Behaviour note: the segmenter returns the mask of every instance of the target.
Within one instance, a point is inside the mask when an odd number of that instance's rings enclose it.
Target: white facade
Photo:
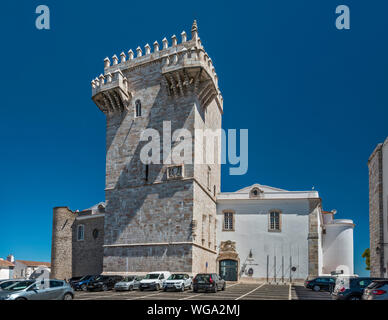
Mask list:
[[[34,272],[43,268],[47,268],[48,272],[50,272],[50,264],[45,262],[28,261],[24,260],[15,260],[14,278],[24,278],[29,279],[30,277]]]
[[[329,241],[325,241],[327,233],[322,231],[327,229],[322,213],[318,191],[289,191],[256,184],[238,191],[229,193],[221,193],[217,198],[217,236],[219,255],[222,259],[222,244],[229,241],[235,243],[235,248],[238,255],[238,279],[253,278],[275,282],[306,279],[309,275],[309,261],[316,264],[318,274],[330,273],[332,268],[346,263],[353,274],[353,228],[337,228],[337,224],[328,226]],[[310,249],[316,251],[315,260],[309,259],[309,236],[316,235],[318,240],[316,247]],[[225,230],[224,213],[233,213],[233,230]],[[271,231],[271,212],[279,212],[279,228]],[[335,252],[346,252],[351,251],[337,260],[335,256]],[[330,264],[325,263],[328,256]],[[314,207],[311,203],[319,204]],[[257,195],[253,194],[254,189]]]
[[[13,269],[12,269],[8,267],[0,267],[0,280],[11,279],[13,278]]]
[[[11,279],[13,278],[14,269],[14,265],[11,261],[0,258],[0,280]]]

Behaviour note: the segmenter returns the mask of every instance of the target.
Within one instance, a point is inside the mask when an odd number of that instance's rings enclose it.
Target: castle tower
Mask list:
[[[193,273],[216,271],[216,195],[220,190],[220,162],[216,151],[219,146],[217,141],[214,152],[216,161],[212,164],[199,163],[200,152],[193,152],[202,148],[198,141],[197,129],[220,129],[223,110],[223,101],[218,85],[218,79],[211,60],[201,44],[195,20],[191,30],[191,40],[187,40],[186,32],[181,33],[181,43],[172,35],[170,46],[166,37],[162,41],[162,48],[157,41],[153,43],[153,53],[148,43],[143,49],[120,54],[120,59],[115,55],[104,60],[104,74],[92,81],[92,99],[106,116],[106,194],[104,256],[103,267],[104,273],[124,273],[164,270]],[[170,124],[173,139],[172,150],[179,144],[179,136],[173,137],[177,129],[185,129],[192,135],[192,163],[163,162],[163,155],[172,154],[167,139]],[[145,163],[141,159],[142,149],[149,141],[141,141],[141,134],[147,129],[154,129],[160,134],[161,163]],[[206,156],[205,144],[202,153]]]

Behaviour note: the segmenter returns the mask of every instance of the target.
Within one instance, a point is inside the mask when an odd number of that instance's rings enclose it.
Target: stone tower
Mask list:
[[[220,163],[217,154],[215,164],[199,164],[195,131],[199,129],[220,129],[223,110],[223,101],[218,85],[218,79],[211,60],[202,45],[198,33],[195,20],[191,30],[191,41],[183,31],[180,44],[174,34],[171,39],[171,45],[165,37],[160,48],[158,42],[153,42],[153,52],[148,44],[142,49],[138,47],[135,52],[120,53],[120,59],[114,54],[112,63],[108,57],[104,61],[104,74],[92,81],[92,99],[106,116],[106,186],[105,233],[103,267],[104,273],[124,273],[164,270],[193,273],[216,271],[216,195],[220,190]],[[141,141],[141,134],[146,129],[153,129],[160,133],[161,153],[170,153],[165,136],[166,130],[165,121],[170,121],[172,137],[177,129],[185,129],[192,134],[192,163],[144,163],[140,158],[141,150],[148,141]],[[179,137],[171,143],[173,149],[179,142]],[[216,142],[215,154],[220,143]]]
[[[388,231],[387,225],[388,217],[388,138],[386,138],[385,142],[378,144],[370,156],[368,161],[369,177],[369,213],[370,235],[370,274],[374,277],[388,277]]]

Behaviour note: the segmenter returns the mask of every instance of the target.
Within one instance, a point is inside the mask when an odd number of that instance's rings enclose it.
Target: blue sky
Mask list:
[[[362,251],[369,246],[367,161],[376,144],[383,141],[388,134],[387,128],[388,44],[386,35],[388,3],[381,1],[276,1],[272,0],[231,2],[225,1],[168,2],[152,1],[46,1],[3,2],[0,17],[2,75],[0,79],[2,93],[0,125],[1,145],[1,180],[0,189],[1,211],[0,258],[12,252],[17,259],[50,260],[52,207],[66,205],[73,209],[84,209],[104,199],[105,157],[105,118],[91,100],[90,80],[103,72],[103,58],[131,49],[177,34],[184,30],[189,33],[193,19],[197,19],[202,42],[214,62],[224,100],[223,128],[249,128],[249,172],[243,176],[228,176],[228,167],[223,168],[222,191],[233,191],[256,182],[290,190],[310,190],[313,186],[320,192],[325,210],[338,209],[337,218],[352,218],[355,223],[355,271],[365,275]],[[45,3],[51,10],[51,31],[40,31],[35,28],[35,7]],[[335,7],[340,4],[348,4],[351,12],[351,30],[340,31],[335,28]]]

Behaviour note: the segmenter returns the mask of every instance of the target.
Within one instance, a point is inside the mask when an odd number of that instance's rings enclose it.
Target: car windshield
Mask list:
[[[91,278],[95,276],[87,275],[87,276],[83,276],[80,280],[81,281],[89,280]]]
[[[159,278],[159,274],[157,273],[155,274],[148,274],[143,278],[146,279],[157,279]]]
[[[124,277],[122,281],[125,282],[130,282],[134,280],[134,276],[126,276],[128,277]]]
[[[170,280],[182,280],[184,279],[184,275],[182,274],[173,274],[167,279]]]
[[[6,290],[11,291],[18,291],[26,289],[26,288],[35,283],[35,281],[21,281],[14,283],[6,288]]]
[[[13,284],[17,282],[18,281],[7,281],[0,283],[0,289],[6,290],[6,288]]]
[[[95,281],[101,281],[107,279],[107,276],[99,276],[95,278]]]

